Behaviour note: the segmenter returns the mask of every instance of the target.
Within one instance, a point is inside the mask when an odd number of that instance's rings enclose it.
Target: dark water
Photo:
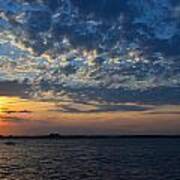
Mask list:
[[[120,139],[83,139],[49,140],[13,140],[17,145],[7,145],[5,140],[0,140],[0,180],[50,180],[77,180],[81,179],[90,180],[144,180],[176,180],[180,179],[180,139],[171,139],[165,138],[153,139]]]

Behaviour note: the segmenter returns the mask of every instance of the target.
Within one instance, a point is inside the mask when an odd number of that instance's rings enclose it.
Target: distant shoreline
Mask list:
[[[3,139],[126,139],[130,138],[131,139],[136,138],[140,139],[145,138],[180,138],[180,135],[66,135],[52,134],[48,134],[50,135],[46,135],[30,136],[18,136],[10,135],[6,136],[0,135],[0,140]]]

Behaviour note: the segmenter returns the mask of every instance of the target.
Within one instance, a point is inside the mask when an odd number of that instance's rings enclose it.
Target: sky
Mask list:
[[[180,134],[180,7],[179,0],[124,0],[98,0],[94,1],[84,0],[12,0],[0,0],[0,134],[7,135],[35,135],[52,133],[69,134],[114,134],[118,135],[131,134]]]

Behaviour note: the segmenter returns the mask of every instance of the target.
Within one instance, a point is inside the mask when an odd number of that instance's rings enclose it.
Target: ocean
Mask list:
[[[180,180],[180,138],[105,138],[95,139],[88,138],[80,139],[13,139],[9,140],[5,139],[0,139],[0,180]]]

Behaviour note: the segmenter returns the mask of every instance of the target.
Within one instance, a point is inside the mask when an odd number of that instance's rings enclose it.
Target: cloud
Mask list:
[[[26,92],[28,89],[28,85],[20,83],[19,83],[16,81],[1,81],[0,84],[0,96],[13,96],[28,97],[27,93]]]
[[[7,110],[3,111],[3,113],[10,114],[28,114],[32,113],[32,111],[24,110],[20,111],[16,111]]]
[[[88,88],[71,89],[67,88],[63,89],[59,89],[58,88],[57,93],[62,91],[61,90],[65,91],[67,96],[74,101],[79,101],[83,103],[83,102],[94,101],[103,103],[104,102],[109,103],[113,102],[114,103],[120,103],[118,102],[124,103],[129,102],[147,104],[157,105],[168,104],[180,104],[180,88],[178,87],[163,87],[151,88],[143,91],[135,90],[130,90],[122,88],[114,89],[97,88],[93,88],[87,87]],[[52,96],[56,96],[55,92]],[[63,95],[61,98],[63,99]]]
[[[30,120],[17,117],[6,117],[2,119],[1,122],[6,122],[18,124],[30,122]]]
[[[6,122],[10,123],[19,124],[25,124],[30,123],[28,124],[32,123],[34,125],[38,125],[36,124],[42,125],[46,125],[50,124],[50,122],[43,120],[37,120],[35,121],[31,119],[27,119],[19,117],[13,116],[8,117],[7,115],[7,117],[3,117],[0,121],[3,122],[7,123]]]
[[[70,0],[64,1],[39,1],[33,2],[25,0],[21,1],[15,0],[4,1],[0,0],[0,94],[20,95],[25,93],[24,81],[28,82],[29,86],[29,95],[38,98],[43,97],[51,92],[51,98],[57,99],[61,99],[63,94],[65,94],[74,100],[88,101],[92,99],[101,102],[140,102],[154,104],[170,103],[179,104],[180,79],[179,62],[178,60],[180,55],[177,47],[180,43],[179,24],[178,18],[175,18],[172,12],[175,8],[177,17],[179,5],[175,5],[169,0],[151,1],[143,1],[137,0],[124,2],[123,0],[118,1],[98,0],[96,2],[84,1],[75,1]],[[8,83],[1,81],[13,81],[17,79],[17,83],[7,85]]]
[[[180,115],[180,112],[178,111],[165,111],[167,112],[161,111],[156,111],[152,112],[147,112],[147,114],[154,115]]]
[[[134,105],[120,104],[93,104],[89,103],[91,104],[84,103],[86,104],[80,103],[82,104],[78,104],[71,102],[71,104],[69,104],[65,105],[61,104],[58,106],[56,106],[56,109],[50,110],[49,111],[61,112],[70,113],[94,113],[111,112],[120,112],[137,111],[146,111],[151,110],[155,107],[151,106],[145,105],[140,105],[132,104]]]

